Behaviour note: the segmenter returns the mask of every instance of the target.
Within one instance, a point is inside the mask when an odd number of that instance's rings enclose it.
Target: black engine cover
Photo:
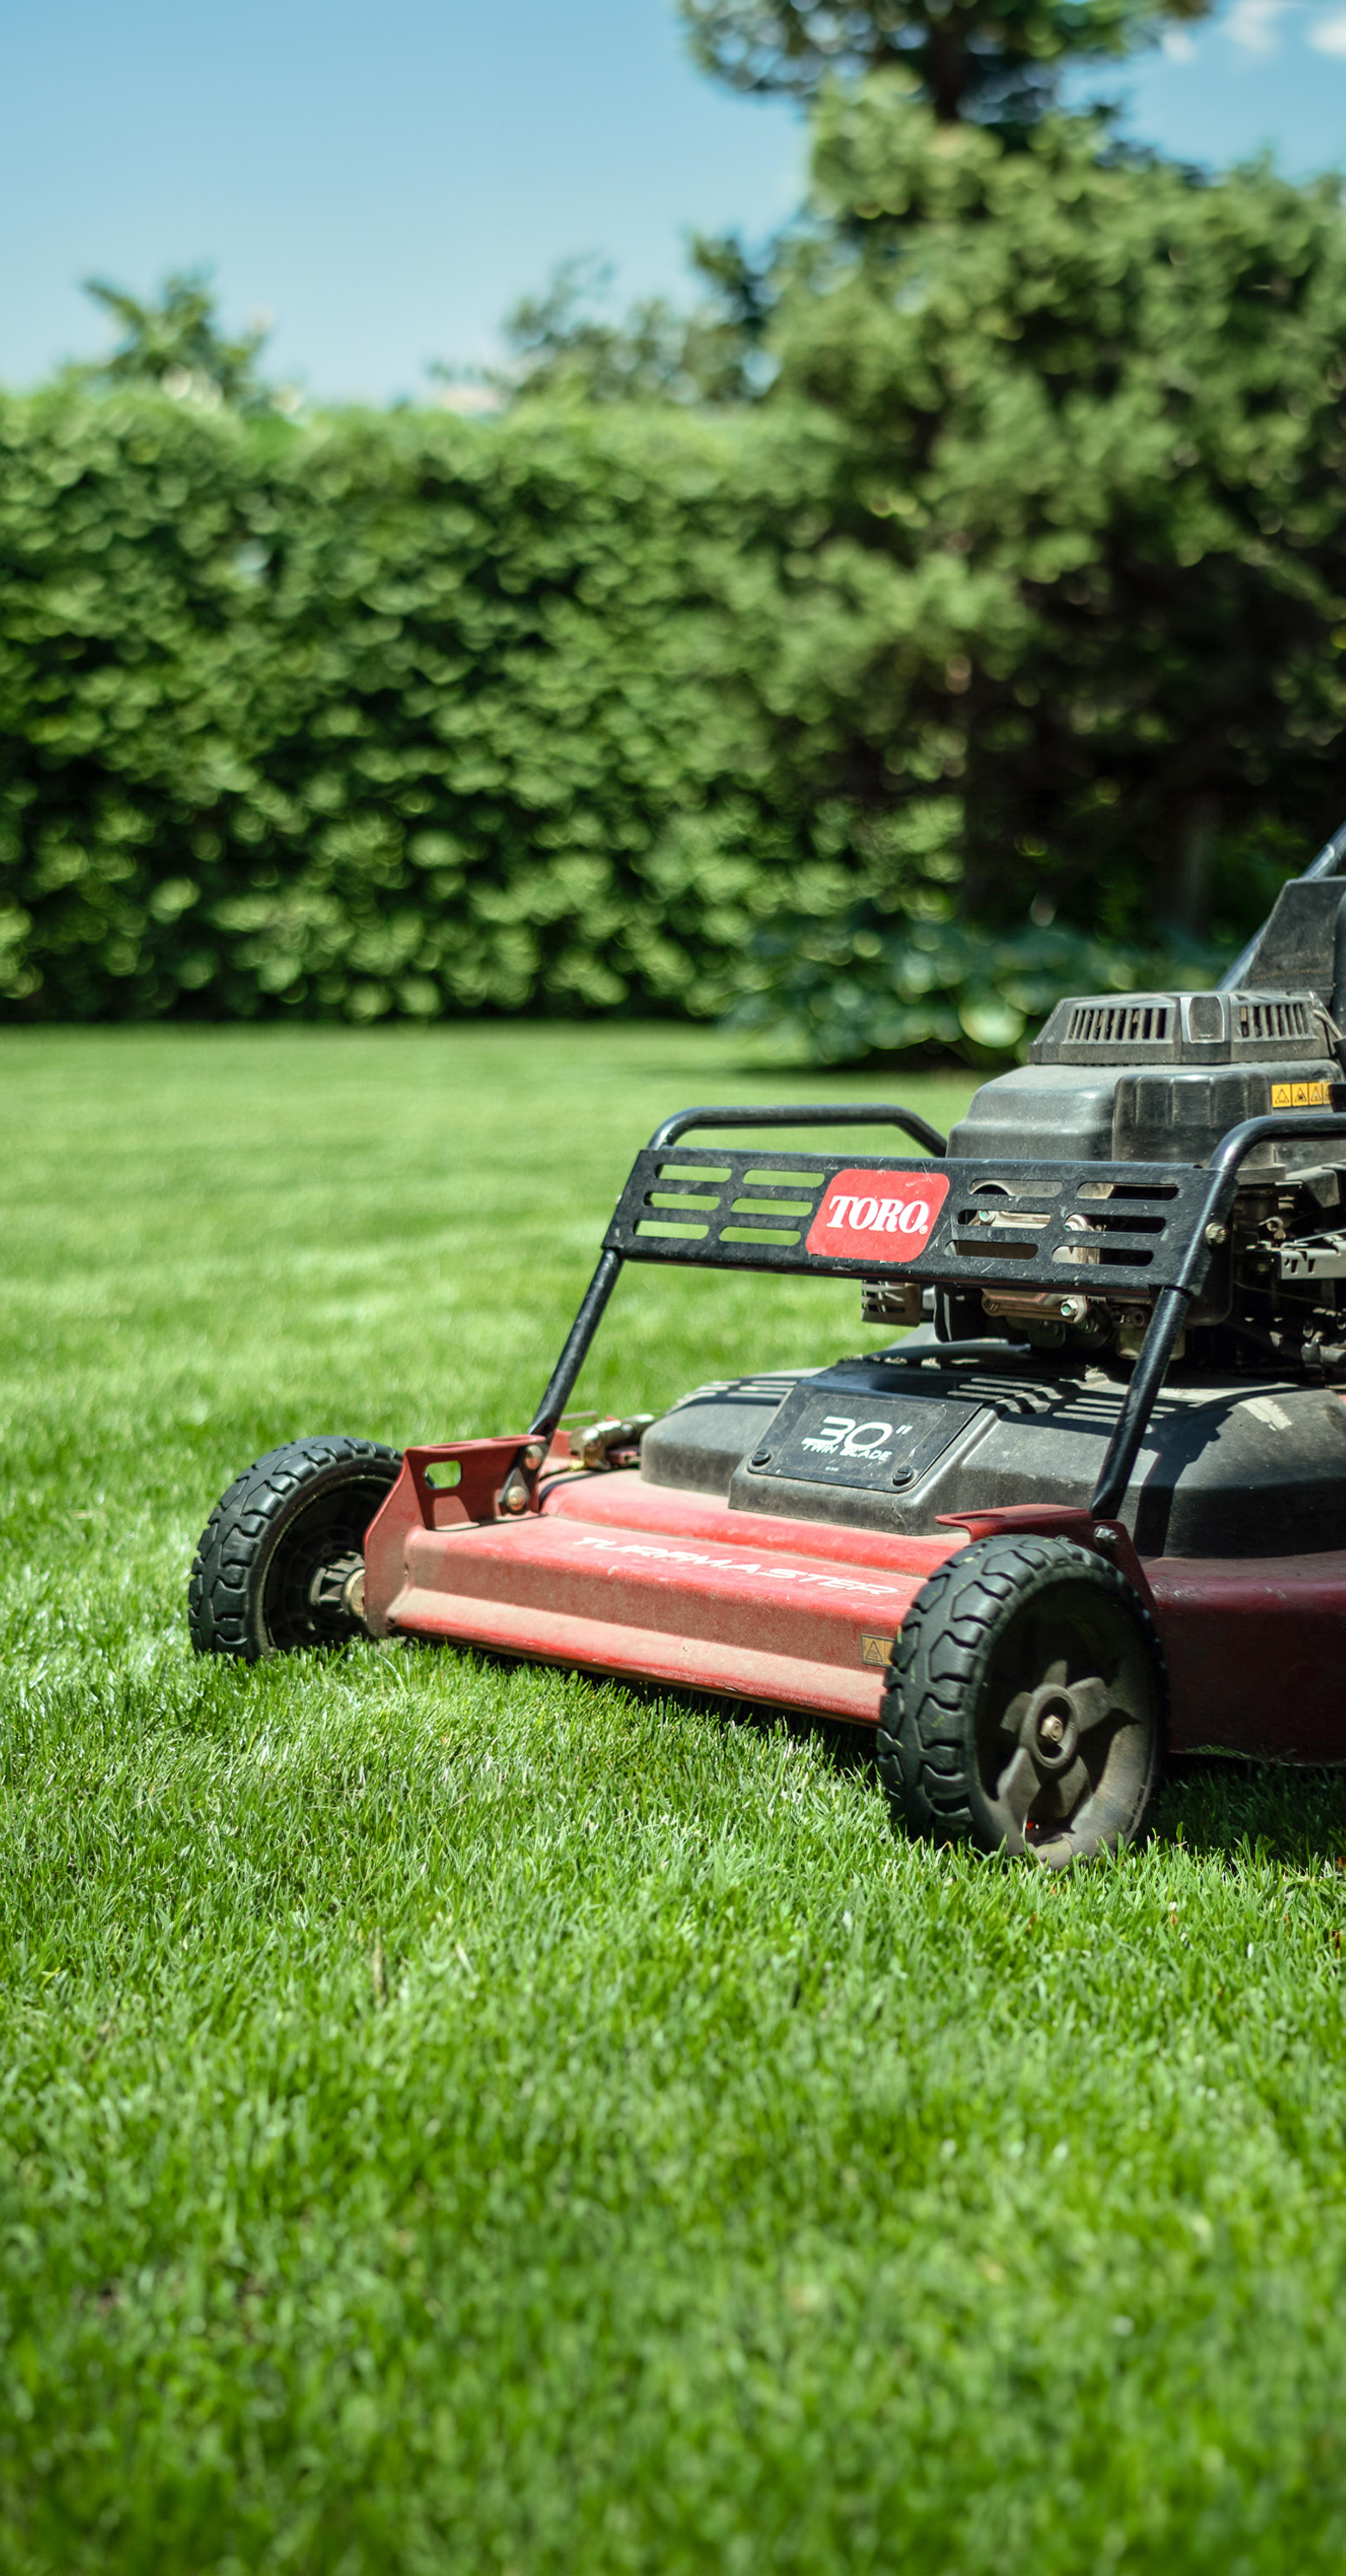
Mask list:
[[[924,1334],[909,1358],[854,1358],[812,1375],[746,1379],[697,1390],[645,1433],[641,1472],[648,1481],[726,1496],[731,1508],[911,1533],[934,1533],[943,1514],[1014,1503],[1089,1505],[1125,1392],[1126,1372],[1082,1363],[1068,1373],[1052,1354],[937,1360]],[[1268,1557],[1346,1548],[1346,1401],[1329,1387],[1275,1379],[1227,1382],[1178,1377],[1165,1385],[1144,1443],[1122,1515],[1146,1555]]]

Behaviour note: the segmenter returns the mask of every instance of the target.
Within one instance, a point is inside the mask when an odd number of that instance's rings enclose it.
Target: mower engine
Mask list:
[[[949,1204],[944,1279],[929,1286],[893,1267],[862,1285],[863,1320],[912,1327],[901,1341],[791,1384],[752,1378],[698,1390],[644,1435],[644,1476],[725,1495],[730,1504],[931,1534],[952,1514],[1055,1503],[1086,1511],[1096,1493],[1160,1291],[1145,1284],[1147,1263],[1174,1222],[1162,1180],[1205,1168],[1232,1130],[1286,1112],[1291,1132],[1254,1144],[1238,1164],[1229,1212],[1206,1230],[1200,1283],[1172,1334],[1166,1382],[1147,1425],[1144,1463],[1119,1505],[1141,1551],[1213,1557],[1264,1555],[1297,1545],[1346,1547],[1346,1407],[1325,1389],[1346,1370],[1346,1167],[1293,1124],[1331,1128],[1339,1037],[1333,1009],[1340,879],[1287,886],[1235,990],[1076,997],[1059,1003],[1023,1065],[982,1085],[948,1140],[948,1168],[965,1174],[966,1205]],[[990,1270],[994,1280],[962,1287],[949,1272]],[[1042,1285],[1042,1248],[1051,1229],[1053,1285]]]
[[[1332,1016],[1314,991],[1239,991],[1079,998],[1060,1003],[1032,1048],[1028,1065],[985,1084],[950,1137],[950,1154],[981,1158],[1033,1153],[1083,1161],[1204,1164],[1230,1130],[1266,1110],[1327,1108],[1337,1073]],[[1266,1144],[1242,1168],[1227,1242],[1192,1307],[1183,1338],[1195,1363],[1214,1370],[1282,1363],[1317,1374],[1346,1363],[1339,1311],[1346,1271],[1346,1213],[1342,1168],[1322,1161],[1319,1147]],[[1148,1304],[1109,1293],[1100,1247],[1089,1242],[1097,1222],[1079,1214],[1078,1281],[1057,1295],[987,1288],[977,1297],[944,1296],[939,1325],[945,1336],[1000,1330],[1037,1347],[1136,1357],[1149,1322]],[[1004,1205],[984,1220],[999,1230],[1033,1227],[1035,1220]]]

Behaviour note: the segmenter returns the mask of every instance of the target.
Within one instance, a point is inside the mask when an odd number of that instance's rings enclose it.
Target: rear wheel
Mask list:
[[[914,1833],[1063,1866],[1138,1838],[1160,1774],[1168,1714],[1166,1679],[1159,1638],[1145,1603],[1115,1567],[1070,1542],[1027,1536],[979,1541],[946,1562],[917,1596],[893,1651],[880,1720],[879,1767],[896,1818]]]
[[[189,1583],[189,1626],[195,1649],[253,1660],[302,1648],[338,1644],[363,1632],[364,1535],[401,1470],[399,1453],[376,1442],[337,1436],[288,1443],[264,1455],[231,1485],[212,1514],[199,1544]]]

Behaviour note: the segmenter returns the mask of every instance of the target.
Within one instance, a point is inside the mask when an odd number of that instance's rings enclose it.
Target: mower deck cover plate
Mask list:
[[[925,1387],[875,1395],[868,1383],[873,1370],[848,1372],[841,1366],[792,1389],[747,1464],[763,1476],[892,1492],[912,1486],[957,1438],[981,1418],[985,1409],[960,1396],[932,1395]]]

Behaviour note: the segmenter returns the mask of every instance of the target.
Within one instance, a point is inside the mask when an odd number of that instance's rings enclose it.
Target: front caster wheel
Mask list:
[[[336,1436],[289,1443],[266,1454],[231,1485],[210,1517],[193,1562],[188,1599],[190,1634],[196,1651],[231,1654],[249,1661],[306,1647],[338,1644],[363,1632],[364,1535],[400,1472],[400,1454],[376,1442]]]
[[[1160,1641],[1147,1607],[1116,1568],[1070,1542],[1027,1536],[976,1541],[943,1564],[918,1595],[893,1650],[880,1718],[879,1769],[895,1815],[911,1832],[1062,1867],[1137,1838],[1160,1775],[1167,1722],[1167,1685]]]

